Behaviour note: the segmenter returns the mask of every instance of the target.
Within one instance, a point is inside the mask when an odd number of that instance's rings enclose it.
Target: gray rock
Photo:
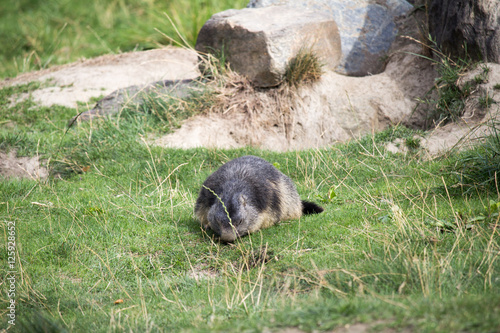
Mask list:
[[[339,73],[352,76],[363,76],[383,72],[385,64],[384,60],[398,32],[395,21],[396,17],[404,15],[414,7],[404,0],[253,0],[249,2],[248,8],[257,8],[284,4],[303,9],[310,9],[327,14],[334,19],[337,24],[341,38],[342,58],[336,70]]]
[[[429,26],[431,34],[438,44],[446,54],[451,54],[455,57],[465,57],[465,51],[464,44],[467,43],[467,53],[475,59],[489,62],[500,63],[500,2],[497,0],[466,0],[462,1],[450,0],[432,0],[429,12]]]
[[[340,41],[336,24],[331,16],[317,12],[294,8],[287,6],[274,6],[265,8],[234,10],[229,10],[213,15],[200,30],[196,45],[196,50],[203,52],[219,51],[223,48],[227,60],[235,71],[247,77],[256,85],[262,87],[269,87],[278,85],[282,80],[287,64],[297,53],[303,47],[312,48],[328,70],[336,67],[341,56]]]

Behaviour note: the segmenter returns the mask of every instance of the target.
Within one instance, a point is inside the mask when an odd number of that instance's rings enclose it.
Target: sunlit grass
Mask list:
[[[144,0],[122,1],[116,0],[80,2],[76,1],[45,1],[33,0],[19,1],[10,0],[0,6],[0,32],[0,78],[15,76],[20,73],[48,67],[53,65],[69,63],[83,57],[94,57],[98,55],[156,48],[172,43],[170,39],[183,43],[170,22],[169,17],[183,37],[190,45],[194,46],[199,29],[213,14],[229,8],[241,8],[247,5],[247,1],[239,0],[232,1],[198,0],[166,1]]]

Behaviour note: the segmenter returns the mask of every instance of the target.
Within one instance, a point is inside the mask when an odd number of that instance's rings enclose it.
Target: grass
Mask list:
[[[483,143],[474,149],[469,150],[462,152],[453,165],[449,165],[449,169],[456,175],[458,183],[469,191],[478,187],[487,189],[491,191],[495,191],[499,188],[500,182],[499,178],[500,174],[500,140],[499,125],[497,120],[490,120],[489,126],[490,132],[488,136],[483,138]]]
[[[486,66],[482,66],[482,72],[474,78],[473,82],[460,85],[460,78],[469,70],[479,64],[473,62],[472,58],[467,54],[467,45],[464,45],[464,56],[454,59],[449,55],[443,53],[435,40],[434,40],[430,34],[421,41],[408,37],[408,38],[423,46],[424,54],[409,53],[414,55],[431,61],[436,67],[437,76],[433,88],[419,101],[428,106],[427,119],[424,128],[430,128],[440,124],[445,124],[452,121],[454,122],[458,121],[465,111],[466,101],[471,95],[475,87],[488,79],[489,68]]]
[[[284,81],[290,86],[298,86],[301,84],[305,84],[314,82],[320,79],[320,78],[323,73],[323,65],[320,61],[316,54],[313,52],[312,48],[301,48],[297,53],[297,55],[291,60],[287,66],[284,77]]]
[[[458,83],[459,79],[465,72],[471,68],[472,64],[470,59],[466,58],[461,58],[455,61],[447,56],[440,54],[437,68],[438,76],[435,83],[435,90],[437,94],[436,100],[430,103],[434,105],[434,107],[429,118],[436,123],[442,122],[457,121],[464,111],[465,107],[465,101],[472,91],[472,87],[468,85],[460,87]],[[477,76],[478,79],[482,80],[482,77]],[[481,81],[475,81],[478,85]]]
[[[150,137],[175,123],[162,122],[151,108],[142,112],[123,112],[120,117],[74,126],[65,135],[67,119],[76,114],[74,110],[57,107],[48,109],[36,107],[28,101],[13,106],[5,103],[0,106],[0,122],[11,124],[0,129],[2,150],[17,149],[27,155],[40,155],[52,170],[48,180],[0,179],[0,204],[1,236],[7,240],[8,222],[15,222],[16,244],[16,327],[27,331],[44,330],[78,332],[136,331],[159,332],[167,331],[192,332],[237,331],[257,332],[293,327],[306,331],[331,329],[348,324],[364,323],[378,328],[427,332],[470,331],[498,331],[500,327],[500,239],[497,207],[500,197],[495,188],[465,191],[445,167],[456,162],[457,154],[442,160],[420,160],[414,131],[399,127],[326,149],[284,153],[255,150],[166,149],[150,145]],[[228,245],[219,243],[200,228],[193,215],[193,205],[202,182],[224,162],[245,154],[258,155],[270,161],[295,181],[302,198],[320,202],[326,208],[324,213],[282,223]],[[407,155],[385,152],[383,143],[400,138],[413,148]],[[1,293],[0,304],[2,327],[7,327],[7,293]],[[7,249],[0,249],[2,285],[6,285]],[[0,90],[3,99],[34,87],[22,86]]]
[[[499,219],[500,195],[497,184],[497,136],[494,131],[489,145],[434,160],[421,160],[418,132],[398,126],[373,135],[323,149],[298,152],[278,153],[247,148],[235,150],[191,149],[164,149],[150,144],[156,134],[168,132],[197,109],[212,108],[211,92],[178,101],[151,96],[139,110],[124,110],[119,117],[75,125],[67,132],[66,123],[77,111],[62,107],[40,108],[29,100],[15,104],[15,96],[37,89],[35,84],[0,89],[0,150],[16,150],[19,156],[40,156],[50,171],[49,179],[0,179],[0,237],[7,241],[15,222],[15,297],[7,294],[10,248],[0,246],[0,317],[1,327],[9,327],[8,305],[12,296],[16,301],[16,325],[10,329],[21,331],[82,332],[223,332],[234,331],[257,332],[295,327],[305,331],[323,331],[357,323],[383,331],[445,332],[458,331],[496,332],[500,330],[500,244]],[[2,14],[2,45],[12,45],[12,50],[2,50],[1,76],[71,61],[76,57],[154,47],[166,41],[150,27],[172,34],[156,23],[169,24],[159,7],[165,10],[191,43],[209,11],[219,7],[213,2],[128,2],[126,7],[121,1],[79,3],[23,1],[10,4]],[[286,221],[230,244],[221,244],[199,226],[193,214],[193,205],[203,180],[224,162],[249,153],[267,159],[295,181],[302,198],[322,203],[326,212],[292,221]],[[399,139],[410,149],[407,154],[387,153],[383,144]],[[217,79],[226,67],[213,65],[206,79]]]
[[[126,112],[136,113],[137,112],[142,113],[144,116],[149,115],[154,116],[149,120],[154,120],[156,129],[161,129],[165,132],[169,132],[173,129],[180,127],[181,121],[201,112],[199,110],[208,110],[215,102],[215,97],[212,90],[208,85],[200,80],[196,82],[192,82],[187,90],[187,98],[181,98],[173,96],[168,92],[159,93],[154,91],[144,94],[143,101],[139,106],[129,108]]]
[[[98,55],[156,48],[171,43],[170,35],[175,41],[183,43],[171,23],[175,25],[185,40],[194,47],[199,30],[212,14],[231,8],[243,8],[248,2],[241,0],[232,1],[198,0],[165,1],[143,0],[134,0],[125,2],[120,0],[92,1],[85,2],[25,0],[21,1],[8,0],[0,5],[0,45],[0,78],[11,77],[21,73],[75,61],[83,57],[94,57]]]
[[[479,105],[481,108],[488,109],[491,105],[495,103],[494,99],[490,96],[487,94],[484,95],[479,97],[478,100]]]

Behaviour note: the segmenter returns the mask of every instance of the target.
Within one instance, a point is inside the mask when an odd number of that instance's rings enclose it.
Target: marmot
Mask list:
[[[304,214],[312,214],[321,213],[323,208],[311,202],[301,201],[295,186],[291,179],[285,175],[268,162],[258,157],[252,156],[243,156],[230,161],[223,165],[206,179],[199,193],[194,210],[196,216],[204,228],[210,228],[219,236],[222,241],[231,242],[237,238],[267,227],[271,226],[279,221],[299,218]]]

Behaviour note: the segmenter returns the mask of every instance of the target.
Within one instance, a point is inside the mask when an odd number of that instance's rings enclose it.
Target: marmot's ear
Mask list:
[[[239,201],[242,206],[245,207],[248,199],[246,195],[242,194],[241,194],[239,198]]]

